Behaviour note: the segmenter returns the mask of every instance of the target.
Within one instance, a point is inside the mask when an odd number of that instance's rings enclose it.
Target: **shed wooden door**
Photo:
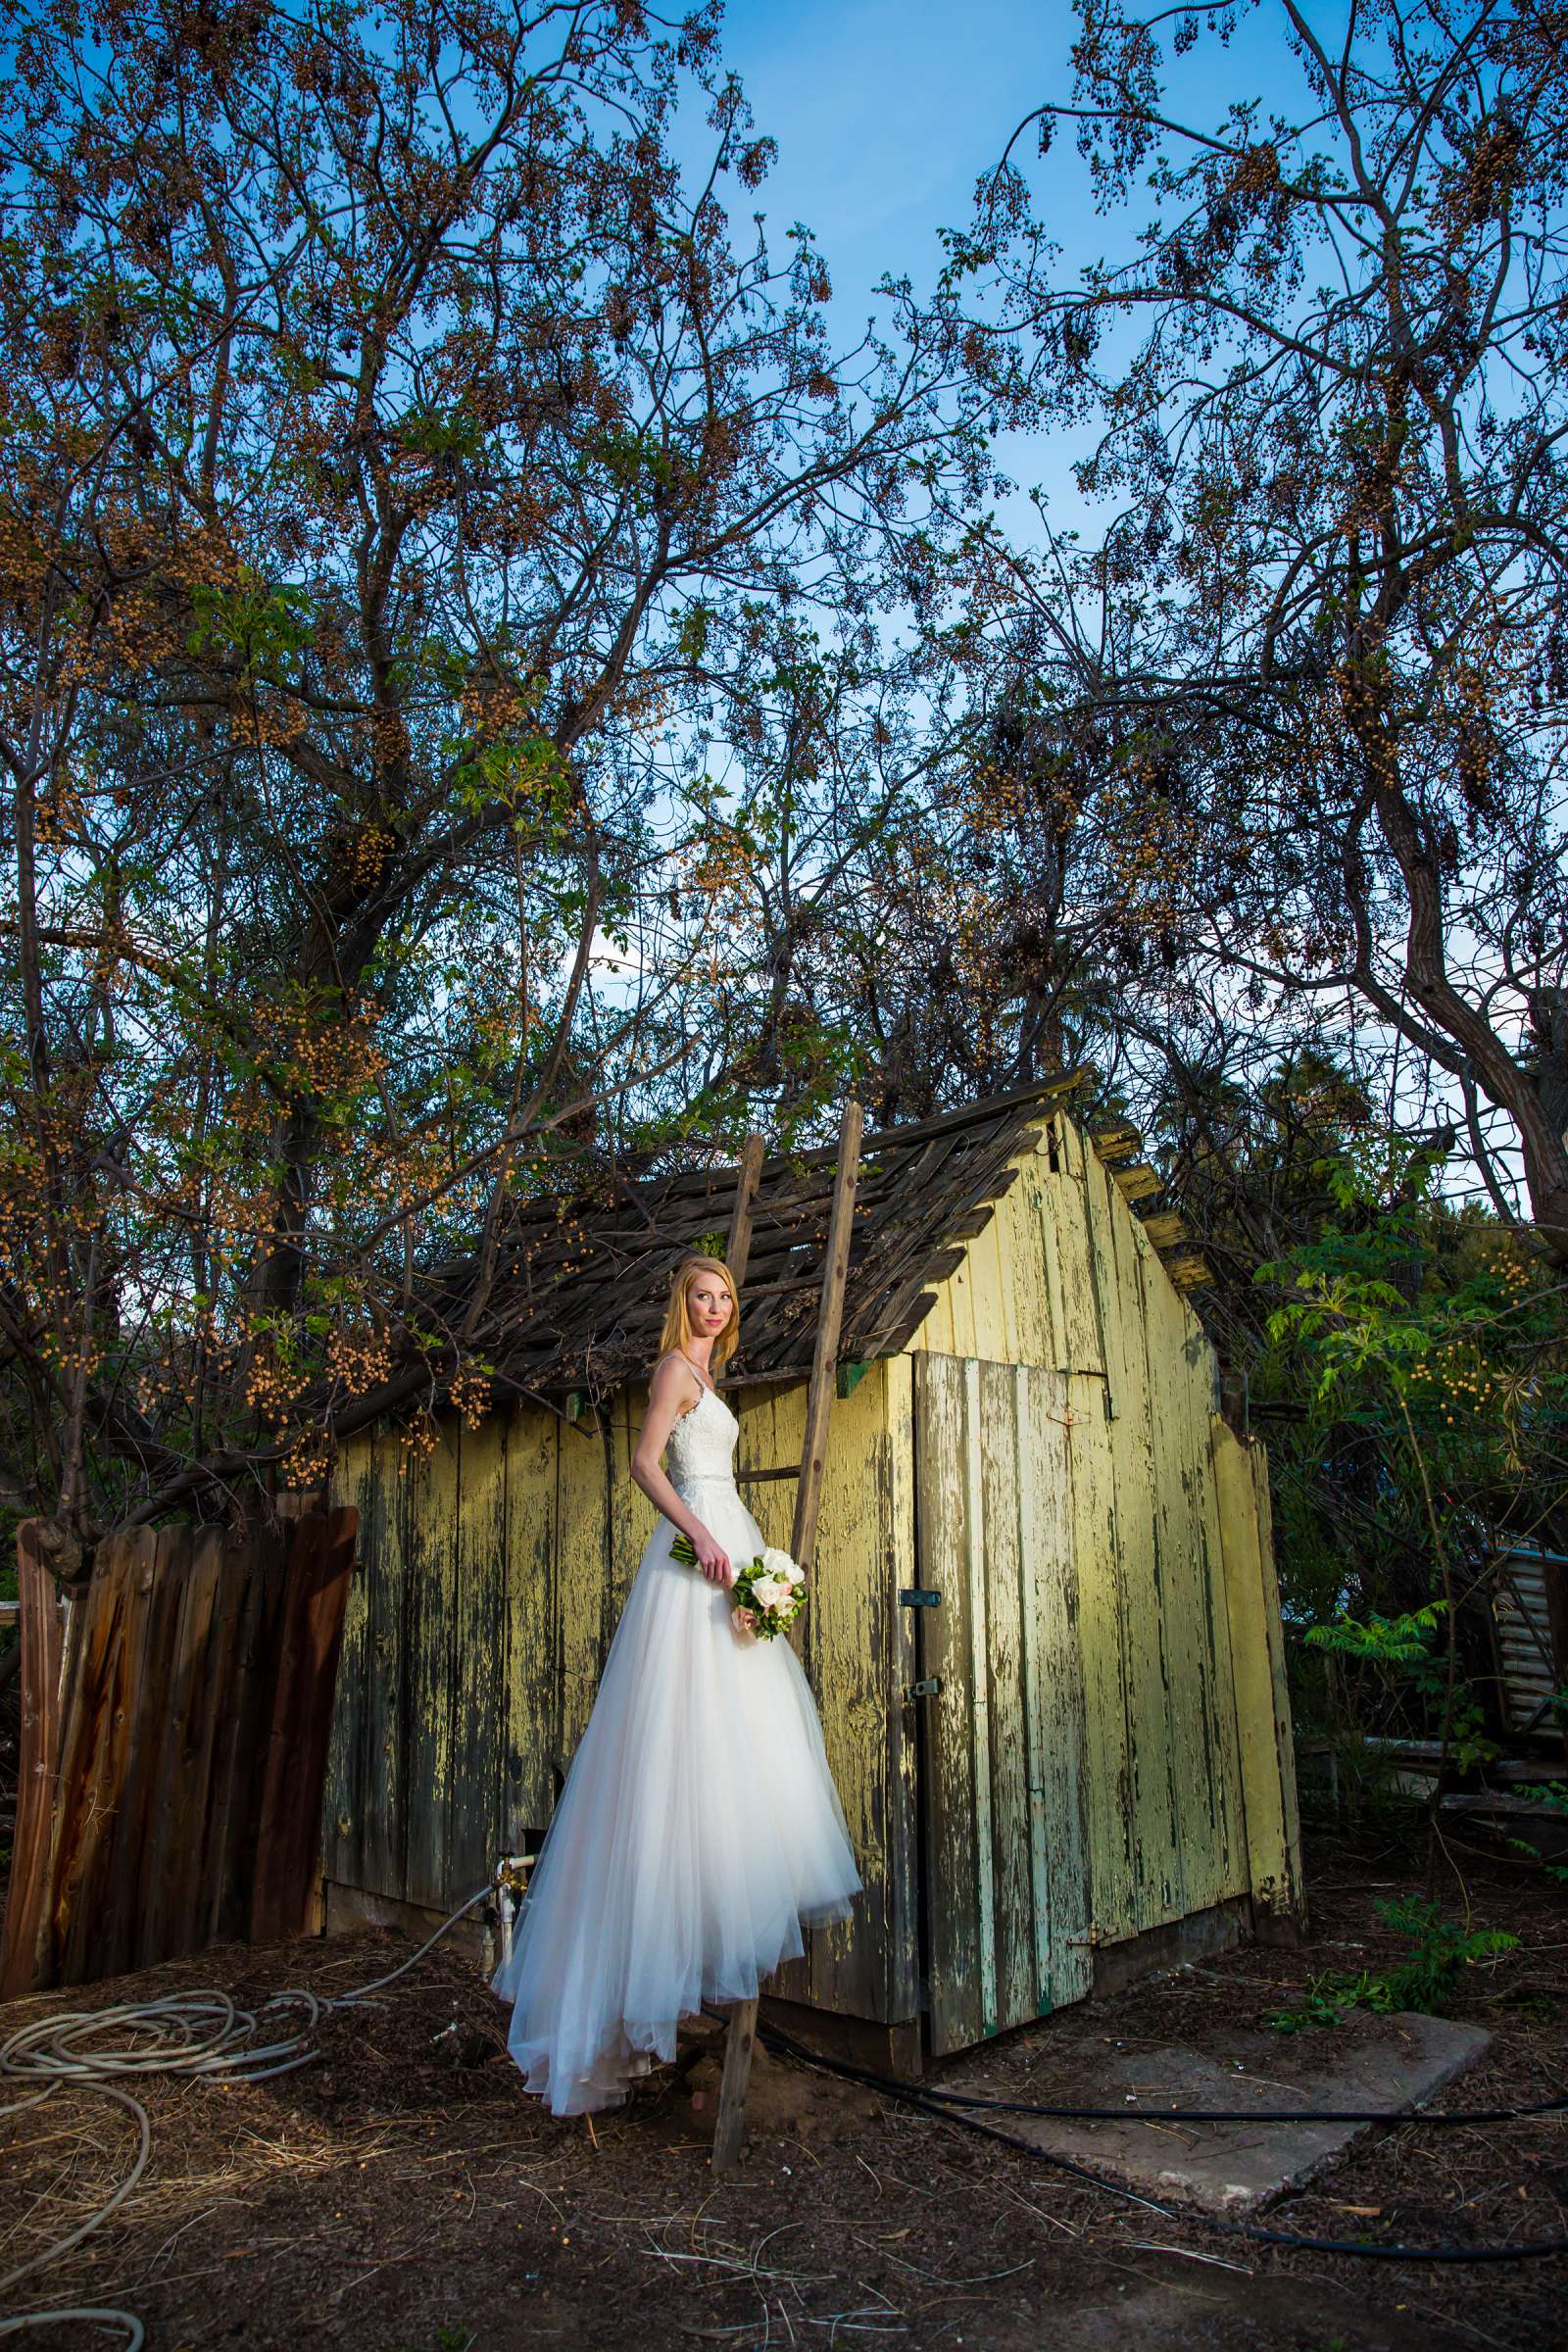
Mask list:
[[[916,1545],[920,1590],[940,1594],[937,1605],[915,1607],[919,1675],[940,1689],[915,1698],[922,1849],[922,1928],[931,2046],[938,2054],[964,2047],[1086,1993],[1091,1976],[1083,1817],[1084,1706],[1067,1431],[1067,1377],[1052,1370],[921,1353],[914,1358]]]

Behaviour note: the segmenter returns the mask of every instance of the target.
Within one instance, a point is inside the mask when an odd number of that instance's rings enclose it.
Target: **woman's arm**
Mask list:
[[[649,1399],[631,1463],[631,1477],[663,1515],[692,1542],[700,1568],[709,1582],[726,1587],[734,1581],[729,1557],[679,1495],[659,1462],[676,1421],[699,1400],[702,1385],[695,1373],[676,1356],[665,1356],[656,1368],[650,1386]]]

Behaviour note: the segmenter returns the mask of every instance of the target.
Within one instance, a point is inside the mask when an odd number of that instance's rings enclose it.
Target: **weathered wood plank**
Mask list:
[[[1161,1180],[1156,1170],[1148,1164],[1115,1168],[1112,1174],[1112,1181],[1124,1200],[1131,1201],[1153,1197],[1161,1190]]]
[[[364,1434],[345,1446],[332,1481],[332,1500],[357,1508],[360,1530],[346,1606],[323,1805],[323,1874],[330,1881],[356,1886],[363,1883],[362,1787],[368,1732],[367,1703],[371,1675],[368,1649],[371,1583],[379,1573],[380,1506],[373,1439]]]
[[[1049,1182],[1054,1211],[1052,1221],[1055,1239],[1055,1263],[1059,1284],[1063,1368],[1072,1372],[1106,1371],[1105,1355],[1096,1285],[1088,1190],[1088,1166],[1099,1165],[1086,1157],[1083,1143],[1072,1123],[1064,1117],[1056,1120],[1056,1167]]]
[[[263,1607],[263,1531],[254,1527],[222,1544],[220,1554],[219,1661],[217,1668],[224,1694],[222,1714],[216,1728],[209,1795],[202,1826],[198,1946],[236,1933],[244,1907],[234,1903],[226,1873],[234,1813],[247,1802],[247,1792],[239,1787],[239,1757],[247,1689],[248,1661]]]
[[[1302,1908],[1299,1831],[1277,1590],[1267,1507],[1266,1460],[1261,1447],[1242,1443],[1217,1414],[1210,1425],[1218,1493],[1246,1818],[1250,1877],[1255,1911],[1265,1923],[1297,1921]]]
[[[56,1859],[53,1875],[54,1981],[73,1984],[90,1977],[94,1925],[113,1897],[117,1853],[115,1831],[132,1751],[136,1695],[141,1684],[158,1540],[152,1530],[138,1530],[131,1537],[101,1546],[89,1589],[89,1603],[62,1754]],[[133,1850],[128,1841],[122,1851],[129,1863]]]
[[[1281,1862],[1277,1875],[1260,1888],[1254,1878],[1253,1896],[1265,1926],[1303,1927],[1306,1909],[1295,1750],[1284,1634],[1273,1535],[1272,1500],[1266,1447],[1254,1439],[1243,1445],[1252,1488],[1272,1707],[1273,1751],[1279,1782]]]
[[[929,1921],[928,1971],[932,2047],[937,2054],[967,2046],[981,2037],[984,2030],[980,1955],[981,1871],[976,1826],[973,1657],[962,1364],[952,1358],[927,1354],[916,1359],[914,1391],[918,1582],[943,1592],[941,1606],[920,1612],[921,1678],[939,1678],[938,1694],[919,1699],[927,1760],[925,1779],[925,1869]]]
[[[747,1134],[737,1171],[734,1202],[725,1249],[725,1261],[737,1293],[744,1281],[752,1247],[754,1205],[765,1150],[763,1137],[756,1131]]]
[[[1059,1189],[1054,1172],[1059,1156],[1059,1123],[1054,1120],[1047,1125],[1031,1174],[1031,1188],[1036,1206],[1034,1243],[1045,1281],[1047,1323],[1035,1362],[1067,1374],[1073,1369],[1065,1310],[1061,1266],[1062,1236],[1059,1225]]]
[[[1011,1220],[1006,1213],[1017,1189],[1015,1182],[1009,1195],[1004,1197],[981,1233],[968,1245],[965,1268],[969,1281],[975,1327],[975,1355],[984,1360],[1006,1362],[1015,1359],[1015,1340],[1010,1272],[1013,1251],[1003,1250],[1004,1239],[1011,1240]]]
[[[136,1891],[128,1907],[133,1921],[127,1957],[134,1966],[148,1966],[179,1950],[174,1920],[178,1899],[175,1879],[187,1854],[189,1750],[200,1746],[202,1717],[211,1710],[216,1696],[206,1679],[205,1642],[211,1627],[212,1583],[195,1575],[196,1532],[189,1528],[166,1528],[161,1535],[155,1577],[156,1617],[149,1634],[149,1659],[138,1702],[138,1739],[157,1761],[142,1781],[145,1796],[137,1818],[127,1806],[117,1829],[131,1844]],[[100,1948],[100,1964],[107,1972],[123,1964],[108,1940]]]
[[[360,1885],[367,1891],[396,1897],[406,1894],[407,1684],[410,1668],[406,1642],[410,1493],[398,1432],[378,1432],[373,1442],[373,1508],[362,1518],[370,1568],[365,1648],[367,1679],[360,1789]]]
[[[605,1435],[603,1455],[608,1475],[607,1542],[609,1561],[601,1649],[602,1658],[607,1653],[648,1543],[659,1519],[653,1504],[631,1479],[631,1464],[647,1404],[647,1386],[640,1384],[619,1392],[604,1408]],[[563,1478],[571,1469],[573,1439],[563,1433],[561,1457]]]
[[[1091,1155],[1086,1173],[1092,1258],[1104,1332],[1112,1412],[1110,1429],[1116,1487],[1116,1520],[1126,1637],[1138,1930],[1144,1931],[1181,1914],[1181,1872],[1162,1567],[1157,1545],[1154,1465],[1141,1299],[1131,1236],[1117,1234],[1105,1169]]]
[[[506,1647],[501,1813],[502,1841],[513,1850],[533,1850],[532,1842],[548,1827],[564,1765],[563,1761],[564,1664],[558,1591],[556,1524],[557,1424],[550,1412],[523,1405],[509,1420],[506,1453],[507,1507],[505,1615]]]
[[[1211,1285],[1215,1278],[1209,1262],[1200,1252],[1184,1251],[1167,1259],[1165,1267],[1167,1277],[1180,1292]]]
[[[1235,1687],[1226,1607],[1216,1482],[1208,1425],[1219,1404],[1219,1369],[1214,1350],[1197,1315],[1178,1292],[1190,1375],[1187,1391],[1188,1414],[1185,1441],[1195,1498],[1193,1527],[1201,1639],[1207,1662],[1206,1682],[1210,1708],[1208,1736],[1213,1759],[1216,1902],[1247,1891],[1246,1838],[1241,1785]]]
[[[451,1909],[490,1877],[500,1847],[505,1722],[505,1605],[507,1575],[507,1416],[492,1412],[475,1428],[465,1428],[462,1444],[462,1477],[458,1499],[453,1760],[446,1903]]]
[[[757,1465],[801,1460],[804,1446],[806,1396],[804,1386],[791,1390],[746,1389],[728,1398],[740,1421],[737,1461]],[[846,1789],[844,1749],[836,1703],[823,1680],[824,1657],[817,1584],[812,1578],[806,1611],[788,1637],[816,1694],[830,1766],[844,1801],[853,1839],[856,1828],[853,1791]],[[794,1488],[788,1481],[747,1487],[744,1497],[767,1544],[789,1548],[794,1514]],[[813,2002],[814,1936],[802,1958],[784,1963],[767,1986],[770,1995],[806,2003]],[[838,1562],[837,1541],[823,1529],[824,1558]]]
[[[1011,1185],[996,1205],[993,1221],[996,1273],[1002,1321],[1006,1335],[1006,1348],[987,1347],[987,1360],[1019,1363],[1039,1360],[1039,1302],[1043,1277],[1030,1194],[1032,1179],[1032,1152],[1022,1153],[1013,1161]]]
[[[1073,1502],[1069,1382],[1059,1371],[1020,1367],[1015,1375],[1013,1402],[1019,1474],[1017,1501],[1023,1598],[1024,1743],[1028,1764],[1036,2005],[1042,2012],[1088,1995],[1093,1980],[1085,1815],[1086,1730]]]
[[[114,1784],[106,1874],[81,1901],[71,1931],[66,1982],[81,1982],[94,1974],[115,1974],[163,1955],[163,1864],[172,1771],[169,1738],[173,1707],[172,1665],[192,1540],[189,1528],[171,1525],[160,1532],[150,1566],[137,1583],[141,1605],[126,1628],[134,1669],[125,1690],[125,1720]]]
[[[351,1508],[307,1511],[291,1525],[260,1798],[257,1856],[251,1893],[249,1932],[254,1940],[270,1940],[305,1932],[313,1917],[318,1886],[321,1808],[331,1709],[358,1522]]]
[[[1006,1261],[1010,1271],[1014,1340],[1013,1361],[1029,1366],[1055,1367],[1059,1351],[1056,1304],[1054,1299],[1051,1256],[1048,1247],[1048,1206],[1049,1165],[1043,1139],[1021,1163],[1020,1178],[1004,1208],[1006,1221]]]
[[[1216,1755],[1221,1885],[1220,1900],[1247,1892],[1249,1885],[1245,1814],[1241,1782],[1237,1697],[1226,1598],[1218,1490],[1209,1429],[1216,1403],[1217,1368],[1197,1319],[1184,1307],[1191,1333],[1208,1353],[1204,1378],[1194,1377],[1188,1387],[1188,1453],[1193,1465],[1198,1499],[1197,1538],[1200,1549],[1204,1639],[1209,1656],[1209,1685],[1212,1700],[1211,1735]]]
[[[139,1670],[133,1642],[143,1608],[135,1588],[150,1573],[157,1544],[155,1531],[144,1530],[122,1544],[101,1545],[75,1606],[59,1763],[59,1797],[55,1814],[50,1874],[46,1983],[70,1982],[66,1939],[98,1866],[112,1860],[111,1835],[117,1796],[107,1759],[116,1715],[125,1721]]]
[[[985,1312],[996,1313],[996,1301],[976,1273],[972,1259],[973,1244],[955,1252],[951,1263],[936,1261],[922,1266],[917,1279],[931,1284],[934,1297],[919,1325],[918,1345],[923,1348],[959,1357],[986,1352],[980,1318]]]
[[[559,1651],[563,1680],[558,1751],[554,1760],[557,1773],[565,1775],[591,1713],[606,1653],[612,1597],[610,1495],[613,1473],[613,1435],[607,1417],[587,1446],[566,1430],[555,1430],[555,1597],[560,1619]]]
[[[1105,1385],[1090,1375],[1067,1376],[1071,1464],[1072,1545],[1079,1589],[1079,1631],[1085,1704],[1084,1789],[1093,1934],[1101,1940],[1114,1941],[1136,1933],[1137,1915],[1134,1859],[1128,1642],[1116,1515],[1116,1469]]]
[[[232,1668],[232,1612],[225,1609],[226,1591],[223,1573],[225,1539],[222,1530],[209,1527],[198,1533],[188,1576],[176,1676],[192,1692],[177,1759],[177,1782],[172,1809],[172,1837],[178,1859],[169,1896],[168,1951],[174,1954],[200,1949],[205,1944],[208,1889],[206,1828],[211,1816],[215,1768],[221,1724],[227,1713]]]
[[[1203,1617],[1202,1559],[1197,1472],[1189,1453],[1189,1388],[1207,1368],[1189,1358],[1186,1310],[1166,1280],[1152,1247],[1144,1239],[1136,1267],[1152,1424],[1156,1552],[1159,1571],[1180,1878],[1179,1898],[1183,1915],[1209,1907],[1220,1899],[1223,1886],[1221,1792],[1212,1725],[1215,1701]]]
[[[13,1834],[12,1870],[0,1940],[0,2000],[10,1999],[41,1984],[39,1945],[48,1926],[50,1862],[61,1738],[62,1687],[67,1633],[57,1586],[45,1563],[37,1521],[26,1520],[18,1529],[17,1549],[21,1648],[21,1704],[18,1798]]]
[[[915,1612],[899,1606],[898,1594],[906,1575],[918,1574],[915,1531],[914,1367],[909,1356],[899,1356],[876,1367],[883,1382],[883,1416],[885,1431],[881,1574],[890,1631],[884,1685],[886,1758],[881,1784],[886,1796],[885,1840],[887,1883],[881,2018],[892,2024],[916,2019],[919,2006],[920,1951],[916,1710],[925,1702],[906,1700],[904,1693],[919,1675]]]
[[[726,2034],[712,2156],[712,2172],[721,2176],[735,2171],[742,2150],[749,2081],[756,2034],[759,2003],[755,1998],[738,2003],[731,2010]]]
[[[832,1445],[825,1467],[819,1525],[818,1570],[810,1582],[808,1671],[822,1719],[830,1768],[840,1794],[864,1889],[849,1920],[812,1931],[808,1938],[809,1999],[842,2014],[881,2020],[888,2012],[893,1862],[887,1787],[890,1694],[900,1561],[893,1555],[888,1504],[891,1472],[885,1365],[876,1364],[848,1397],[835,1403]]]
[[[1099,1353],[1084,1359],[1087,1367],[1098,1361],[1109,1382],[1114,1378],[1117,1360],[1116,1333],[1110,1319],[1114,1309],[1117,1274],[1113,1251],[1109,1187],[1106,1171],[1090,1151],[1085,1138],[1065,1119],[1060,1126],[1059,1154],[1062,1167],[1074,1172],[1083,1226],[1082,1262],[1094,1333],[1087,1344]]]
[[[1146,1138],[1140,1128],[1121,1120],[1094,1129],[1089,1138],[1093,1149],[1098,1156],[1106,1161],[1126,1159],[1145,1148]]]
[[[742,1387],[726,1393],[726,1397],[740,1424],[735,1456],[737,1471],[777,1466],[799,1458],[798,1447],[804,1432],[804,1392]],[[769,1543],[787,1547],[794,1507],[793,1484],[788,1481],[747,1482],[742,1495]],[[788,1418],[790,1406],[796,1407],[793,1421]]]
[[[1022,1373],[1010,1364],[988,1362],[973,1366],[970,1393],[978,1423],[980,1506],[977,1516],[985,1592],[986,1642],[974,1670],[985,1685],[996,2006],[990,2031],[1002,2030],[1035,2016],[1039,2009],[1031,1858],[1032,1846],[1024,1654],[1024,1544],[1035,1540],[1019,1528],[1019,1502],[1024,1465],[1020,1459],[1017,1395]]]
[[[1040,1185],[1035,1146],[1021,1151],[1010,1167],[1008,1184],[973,1235],[959,1266],[937,1284],[935,1300],[913,1343],[919,1349],[998,1361],[1035,1361],[1049,1342],[1050,1322],[1038,1230]]]
[[[270,1524],[227,1541],[219,1530],[176,1525],[111,1540],[101,1545],[61,1672],[63,1721],[51,1782],[58,1789],[42,1894],[44,1949],[30,1955],[40,1983],[81,1983],[163,1959],[245,1930],[258,1860],[275,1870],[287,1864],[294,1817],[320,1797],[331,1691],[327,1682],[313,1708],[296,1676],[279,1693],[285,1543]],[[275,1781],[287,1799],[267,1818],[263,1809],[264,1732],[274,1706],[283,1724]],[[308,1891],[317,1858],[318,1820],[312,1814],[297,1880]]]
[[[242,1939],[248,1935],[258,1856],[266,1761],[270,1741],[286,1593],[287,1550],[270,1530],[258,1530],[251,1549],[233,1706],[235,1724],[221,1851],[217,1870],[215,1936],[220,1939]]]
[[[839,1335],[842,1327],[863,1115],[859,1102],[847,1102],[840,1122],[836,1172],[824,1256],[824,1267],[806,1407],[805,1441],[796,1492],[791,1549],[794,1558],[808,1570],[812,1559],[835,1396]]]
[[[755,1433],[753,1459],[784,1462],[801,1460],[806,1440],[806,1391],[803,1385],[788,1391],[751,1391],[745,1401],[742,1415],[743,1431]],[[754,1488],[746,1498],[768,1543],[789,1549],[795,1513],[795,1491],[790,1481]],[[814,1611],[808,1604],[804,1621],[804,1637],[794,1643],[809,1671],[815,1668]]]
[[[408,1572],[405,1700],[407,1850],[404,1892],[408,1900],[438,1908],[445,1904],[449,1883],[448,1861],[454,1746],[457,1506],[462,1446],[461,1421],[452,1413],[442,1421],[433,1449],[416,1460],[408,1474]]]
[[[961,1469],[964,1483],[962,1565],[968,1588],[970,1715],[972,1731],[972,1793],[978,1903],[978,1969],[982,2033],[996,2032],[1000,2013],[997,1977],[996,1891],[996,1847],[992,1801],[989,1599],[985,1540],[979,1396],[979,1364],[971,1357],[961,1366]]]

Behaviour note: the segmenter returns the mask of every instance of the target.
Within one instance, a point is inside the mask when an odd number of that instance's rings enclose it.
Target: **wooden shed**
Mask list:
[[[1219,1415],[1215,1357],[1167,1253],[1175,1224],[1136,1213],[1152,1175],[1127,1165],[1129,1130],[1091,1141],[1065,1113],[1070,1080],[865,1139],[856,1208],[831,1441],[803,1649],[867,1890],[851,1923],[820,1933],[775,1987],[791,2000],[879,2029],[884,2053],[906,2064],[977,2041],[1138,1969],[1292,1925],[1300,1905],[1298,1821],[1264,1457]],[[326,1921],[445,1915],[484,1883],[501,1852],[528,1850],[547,1825],[654,1513],[628,1471],[670,1266],[683,1247],[725,1232],[738,1179],[731,1166],[616,1188],[595,1201],[533,1203],[507,1240],[508,1348],[497,1375],[511,1396],[473,1430],[449,1420],[432,1454],[414,1459],[393,1429],[359,1442],[341,1466],[342,1494],[361,1510],[361,1554],[348,1610],[324,1802]],[[764,1162],[757,1201],[734,1388],[745,1491],[770,1541],[787,1542],[797,1464],[834,1153]]]

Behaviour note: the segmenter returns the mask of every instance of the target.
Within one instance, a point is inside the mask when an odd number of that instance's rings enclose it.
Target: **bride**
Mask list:
[[[702,2006],[754,1998],[761,1979],[804,1948],[800,1926],[846,1916],[860,1886],[809,1687],[787,1640],[759,1641],[733,1619],[727,1592],[739,1567],[763,1550],[763,1535],[737,1492],[731,1463],[739,1426],[712,1378],[738,1343],[735,1288],[721,1259],[692,1254],[675,1273],[631,1476],[660,1510],[607,1658],[600,1689],[526,1892],[510,1953],[490,1982],[514,2006],[508,2043],[529,2088],[563,2116],[621,2103],[631,2079],[675,2056],[676,2023]],[[677,1530],[696,1550],[695,1569],[670,1556]]]

